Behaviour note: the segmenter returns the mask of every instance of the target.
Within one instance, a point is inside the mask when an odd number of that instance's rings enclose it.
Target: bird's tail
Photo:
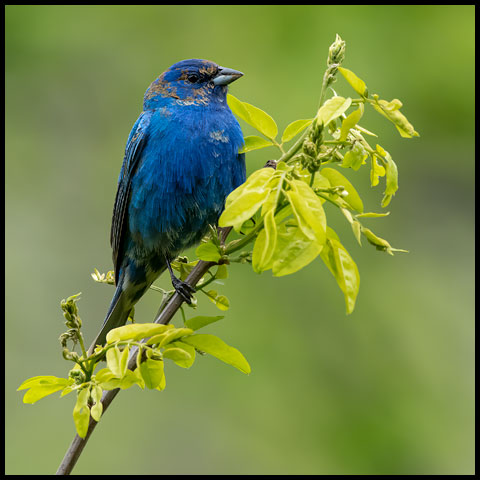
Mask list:
[[[103,325],[101,330],[92,344],[89,349],[89,354],[92,353],[96,345],[103,345],[106,341],[107,333],[113,329],[125,325],[127,321],[133,305],[131,301],[131,295],[127,296],[121,285],[118,285],[113,297]]]

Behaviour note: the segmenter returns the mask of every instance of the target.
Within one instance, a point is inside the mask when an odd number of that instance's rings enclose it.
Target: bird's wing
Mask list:
[[[118,281],[121,258],[119,254],[124,234],[124,229],[126,221],[131,184],[132,178],[138,166],[139,162],[147,137],[147,130],[149,123],[149,116],[144,112],[138,119],[131,131],[127,144],[122,168],[119,179],[113,212],[110,241],[113,252],[113,261],[115,273],[115,283],[118,284]]]

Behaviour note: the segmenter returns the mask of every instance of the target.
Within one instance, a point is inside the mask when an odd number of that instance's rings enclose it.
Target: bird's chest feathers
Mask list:
[[[224,109],[199,108],[188,105],[174,105],[174,108],[158,111],[152,120],[153,126],[148,137],[148,148],[143,157],[139,173],[145,182],[151,179],[152,187],[172,193],[192,194],[198,188],[209,188],[215,179],[224,179],[227,183],[232,171],[238,164],[237,153],[243,142],[241,131],[233,115]]]
[[[212,111],[207,108],[198,108],[178,105],[174,108],[157,111],[151,120],[147,144],[142,154],[142,160],[133,180],[130,213],[132,231],[136,231],[144,237],[154,238],[160,233],[170,231],[182,231],[186,226],[193,231],[203,230],[207,224],[215,222],[223,207],[226,196],[237,186],[243,166],[238,157],[238,151],[243,143],[243,137],[238,123],[229,111]]]

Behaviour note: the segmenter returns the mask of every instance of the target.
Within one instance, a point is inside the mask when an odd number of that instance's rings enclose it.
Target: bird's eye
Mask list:
[[[188,81],[191,83],[195,83],[199,80],[199,76],[195,74],[189,74],[187,77]]]

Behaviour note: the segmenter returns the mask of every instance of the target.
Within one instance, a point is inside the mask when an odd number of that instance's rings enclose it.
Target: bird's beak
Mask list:
[[[219,67],[218,74],[214,77],[213,82],[216,86],[224,86],[229,84],[244,75],[242,72],[227,68],[223,67]]]

